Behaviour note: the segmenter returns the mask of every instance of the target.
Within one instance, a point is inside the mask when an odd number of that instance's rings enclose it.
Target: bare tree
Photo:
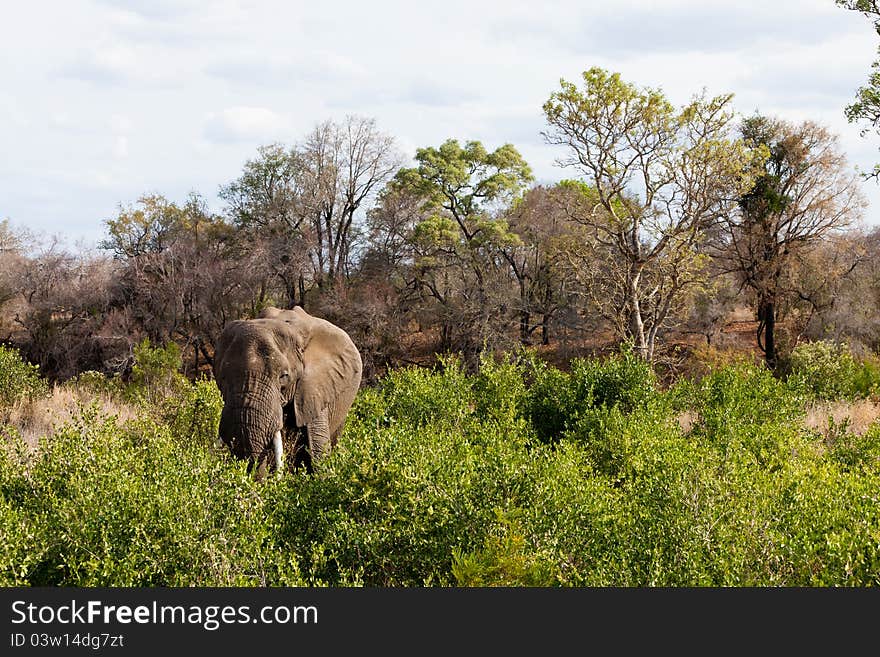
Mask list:
[[[108,338],[102,331],[105,317],[122,302],[114,281],[118,273],[118,265],[106,256],[85,253],[72,253],[54,238],[41,250],[25,257],[19,263],[15,284],[19,294],[14,313],[14,320],[17,330],[13,339],[30,361],[39,364],[43,373],[54,379],[66,379],[85,369],[101,369],[107,361],[128,350],[128,336],[122,340]]]
[[[336,284],[350,273],[355,223],[359,210],[399,168],[402,160],[395,148],[393,138],[378,131],[374,119],[348,115],[342,123],[327,121],[316,126],[300,147],[300,154],[304,167],[303,208],[310,220],[315,243],[311,255],[317,282],[321,286]]]
[[[213,343],[227,320],[258,310],[254,304],[267,297],[265,263],[272,260],[264,255],[264,242],[239,239],[247,234],[237,234],[232,226],[209,212],[203,199],[192,194],[182,206],[157,195],[140,198],[134,206],[122,208],[118,217],[107,222],[110,235],[103,246],[113,250],[120,265],[117,285],[128,318],[139,331],[156,343],[172,340],[183,346],[184,355],[191,354],[192,371],[197,373],[200,364],[210,363]]]
[[[872,283],[876,284],[874,260],[876,256],[872,235],[859,230],[836,231],[809,248],[797,250],[784,277],[784,288],[793,292],[781,299],[780,317],[784,317],[790,326],[793,347],[800,339],[845,341],[863,346],[871,346],[870,317],[876,314],[876,305],[869,301],[878,294]]]

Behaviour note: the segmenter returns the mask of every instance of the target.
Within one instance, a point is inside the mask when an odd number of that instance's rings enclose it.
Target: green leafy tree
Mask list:
[[[638,354],[647,361],[653,358],[656,339],[677,300],[694,281],[696,250],[707,226],[724,214],[737,195],[748,188],[755,153],[729,135],[733,114],[730,108],[731,94],[708,98],[702,94],[677,111],[660,90],[635,87],[616,74],[594,67],[582,74],[582,89],[563,79],[543,107],[549,128],[544,134],[547,143],[564,147],[568,155],[559,161],[562,166],[576,168],[582,175],[581,186],[571,197],[569,216],[587,229],[589,248],[580,259],[585,287],[604,290],[600,304],[608,315],[622,319],[613,323],[621,339],[632,341]]]
[[[477,352],[499,323],[490,321],[503,304],[499,299],[506,287],[503,247],[520,242],[501,210],[521,195],[524,188],[532,179],[531,169],[513,145],[505,144],[490,153],[479,141],[469,141],[463,145],[453,138],[436,147],[418,148],[415,159],[418,166],[399,170],[392,184],[396,189],[409,192],[420,199],[420,218],[409,234],[414,250],[413,265],[418,287],[422,294],[437,305],[440,318],[442,347],[463,346],[467,352]]]
[[[255,157],[246,161],[241,176],[220,188],[219,196],[227,203],[226,214],[237,229],[237,245],[240,252],[260,252],[264,257],[257,259],[255,272],[260,274],[260,283],[257,287],[257,304],[265,304],[274,280],[283,286],[286,306],[303,305],[306,289],[311,284],[309,253],[315,247],[308,212],[304,201],[306,172],[304,158],[298,150],[276,143],[259,147]]]
[[[862,137],[872,130],[880,134],[880,61],[876,61],[872,64],[867,83],[857,90],[855,101],[845,108],[846,118],[852,123],[866,123],[862,131]],[[875,0],[836,0],[836,4],[849,10],[861,13],[871,21],[875,31],[880,37],[880,4]],[[880,179],[880,163],[872,171],[864,174],[866,178]]]

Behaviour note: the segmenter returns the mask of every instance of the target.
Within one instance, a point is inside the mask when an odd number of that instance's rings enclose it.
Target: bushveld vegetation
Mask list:
[[[605,359],[578,359],[564,372],[523,350],[502,361],[485,357],[476,373],[468,373],[459,357],[445,356],[435,368],[406,367],[392,370],[375,385],[361,389],[338,446],[311,476],[299,472],[257,483],[241,464],[213,446],[221,403],[213,380],[183,378],[177,348],[141,344],[136,351],[136,373],[128,381],[91,372],[51,388],[13,350],[0,350],[5,372],[2,394],[4,449],[0,451],[0,581],[5,585],[62,585],[563,586],[880,585],[880,423],[878,362],[828,358],[828,345],[805,345],[785,377],[775,376],[762,365],[745,362],[709,367],[703,375],[662,386],[650,365],[627,348]],[[858,427],[841,418],[818,428],[809,422],[809,410],[829,402],[874,407],[873,416]],[[37,429],[25,420],[35,412],[59,417]]]
[[[564,80],[543,106],[547,126],[544,137],[563,165],[561,181],[536,184],[529,164],[512,143],[490,148],[472,138],[418,148],[409,162],[372,118],[356,116],[320,123],[294,143],[263,144],[217,192],[222,207],[214,210],[198,192],[178,201],[154,192],[121,204],[115,216],[105,217],[106,237],[97,251],[73,252],[0,221],[0,341],[17,348],[52,381],[66,380],[85,371],[128,375],[137,343],[178,344],[188,378],[209,372],[215,342],[228,320],[254,316],[264,306],[301,307],[346,329],[362,353],[366,381],[373,383],[390,369],[411,364],[435,365],[437,354],[459,353],[473,374],[485,352],[499,353],[534,344],[563,368],[572,357],[612,352],[623,342],[632,343],[638,356],[664,368],[671,377],[681,372],[689,352],[698,347],[759,353],[771,369],[782,368],[799,342],[825,340],[848,343],[859,355],[880,349],[877,303],[880,298],[880,234],[861,225],[865,205],[856,170],[848,164],[835,135],[814,122],[792,123],[769,115],[738,116],[732,95],[697,95],[679,108],[661,90],[635,85],[608,71],[592,67],[575,83]]]
[[[295,143],[264,144],[217,193],[224,206],[215,212],[198,192],[179,202],[154,192],[120,205],[97,252],[75,252],[0,221],[0,585],[625,586],[880,585],[880,229],[863,228],[864,197],[835,135],[811,120],[795,123],[759,113],[740,117],[730,95],[698,95],[679,107],[659,91],[592,67],[575,83],[563,80],[543,106],[547,141],[570,177],[536,185],[529,165],[512,143],[489,148],[471,137],[419,148],[408,165],[390,137],[368,116],[321,122]],[[222,401],[211,374],[214,345],[224,325],[269,306],[300,307],[347,330],[363,356],[365,378],[338,445],[312,474],[294,472],[259,482],[215,443]],[[846,111],[850,119],[878,128],[876,72]],[[879,25],[876,2],[836,0]]]

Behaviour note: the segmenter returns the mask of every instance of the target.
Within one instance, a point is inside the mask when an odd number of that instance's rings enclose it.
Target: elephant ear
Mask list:
[[[287,326],[287,343],[302,364],[302,372],[294,394],[294,411],[298,426],[304,426],[327,412],[327,419],[332,421],[338,414],[338,404],[350,403],[359,385],[362,366],[360,355],[350,338],[342,329],[325,320],[311,316],[299,307],[281,312],[275,319],[283,321]]]

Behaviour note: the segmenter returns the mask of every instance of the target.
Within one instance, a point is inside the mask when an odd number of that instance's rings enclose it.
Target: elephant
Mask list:
[[[296,468],[302,465],[312,474],[315,463],[334,447],[360,386],[363,366],[359,351],[347,333],[327,320],[312,316],[298,306],[289,311],[267,306],[255,319],[234,320],[225,325],[216,345],[213,366],[214,375],[223,399],[218,438],[234,457],[248,461],[248,471],[256,471],[256,477],[261,480],[273,468],[280,476],[288,467]],[[292,448],[286,462],[283,445],[286,441]]]

